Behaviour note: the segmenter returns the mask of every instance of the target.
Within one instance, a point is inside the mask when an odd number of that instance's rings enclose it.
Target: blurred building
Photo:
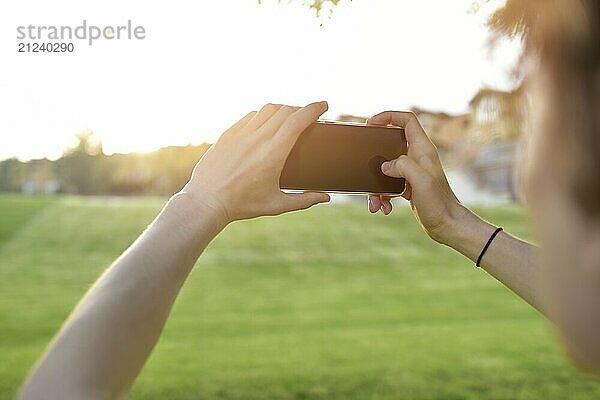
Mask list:
[[[20,192],[24,194],[54,194],[59,192],[61,188],[60,184],[56,179],[52,167],[52,161],[45,159],[36,159],[28,162],[19,172],[18,176],[13,176],[12,179],[18,183]]]
[[[484,188],[493,192],[507,195],[514,200],[520,197],[521,153],[526,136],[528,116],[528,101],[524,87],[520,85],[516,90],[506,92],[487,88],[479,91],[470,102],[470,107],[472,111],[472,123],[468,131],[464,145],[460,153],[464,163],[465,170],[472,175],[475,182]]]
[[[472,117],[470,113],[456,115],[452,115],[442,112],[429,111],[421,108],[414,107],[410,110],[416,114],[422,126],[428,134],[440,152],[450,151],[454,149],[458,143],[465,137],[471,124]]]
[[[523,123],[526,119],[526,99],[523,84],[513,91],[506,92],[488,88],[481,89],[471,100],[469,104],[473,115],[473,128],[470,132],[470,136],[474,139],[480,142],[488,142],[496,140],[495,139],[508,140],[519,138],[522,132]]]
[[[475,192],[473,187],[485,194],[484,198],[489,200],[494,197],[503,200],[515,200],[520,197],[521,153],[525,143],[528,117],[528,99],[523,84],[512,91],[502,91],[485,87],[476,93],[469,103],[470,110],[467,114],[454,115],[417,108],[412,109],[438,149],[445,167],[452,171],[451,175],[456,178],[457,185],[461,182],[469,182],[473,186],[465,189],[471,198]]]

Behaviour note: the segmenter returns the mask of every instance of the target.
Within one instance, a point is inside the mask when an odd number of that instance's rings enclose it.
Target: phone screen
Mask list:
[[[329,122],[316,122],[300,134],[285,163],[280,179],[280,187],[283,189],[333,192],[386,194],[399,195],[404,191],[405,182],[403,178],[392,178],[383,174],[380,168],[382,163],[407,153],[407,146],[404,130],[400,128],[345,124]]]

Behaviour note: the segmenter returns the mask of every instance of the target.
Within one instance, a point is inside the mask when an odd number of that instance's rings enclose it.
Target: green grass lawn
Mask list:
[[[176,303],[161,340],[133,388],[131,399],[273,399],[600,399],[600,382],[574,371],[562,355],[551,328],[543,318],[498,283],[451,250],[430,241],[420,230],[406,207],[398,208],[391,217],[371,216],[363,205],[321,206],[305,212],[235,223],[215,240],[200,259]],[[164,200],[75,198],[42,199],[0,196],[0,399],[13,397],[23,378],[80,297],[104,268],[132,242],[159,210]],[[497,207],[479,210],[486,217],[518,235],[529,235],[519,207]]]

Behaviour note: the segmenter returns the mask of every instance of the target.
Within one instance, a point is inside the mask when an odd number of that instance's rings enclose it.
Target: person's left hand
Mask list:
[[[392,125],[404,128],[407,141],[408,149],[406,155],[400,155],[397,159],[385,162],[381,166],[382,172],[388,176],[398,178],[402,177],[406,179],[406,187],[402,196],[410,202],[411,209],[416,219],[428,235],[435,240],[453,247],[456,240],[460,240],[456,227],[464,225],[466,219],[470,219],[471,212],[460,203],[449,184],[444,171],[436,148],[423,129],[414,113],[410,112],[388,111],[379,114],[369,119],[368,125],[385,126]],[[369,209],[373,214],[380,210],[386,215],[393,211],[390,196],[378,195],[370,195],[369,200]]]
[[[235,220],[246,219],[266,215],[277,215],[285,212],[309,208],[316,204],[329,201],[330,197],[325,193],[308,192],[299,194],[290,194],[280,191],[279,180],[284,164],[299,135],[322,114],[328,109],[327,102],[316,102],[301,108],[283,105],[267,104],[258,112],[251,112],[222,134],[218,141],[209,149],[195,167],[191,178],[182,191],[192,196],[195,203],[213,209],[223,226]]]

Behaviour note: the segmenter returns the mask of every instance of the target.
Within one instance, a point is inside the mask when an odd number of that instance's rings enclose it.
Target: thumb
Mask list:
[[[304,193],[283,193],[283,198],[281,212],[285,212],[306,209],[314,205],[321,203],[325,203],[330,201],[330,197],[328,194],[319,192],[306,192]]]
[[[410,184],[414,188],[418,187],[433,180],[432,176],[412,159],[405,155],[402,155],[394,160],[384,162],[381,167],[383,173],[388,176],[398,178],[405,178]]]

